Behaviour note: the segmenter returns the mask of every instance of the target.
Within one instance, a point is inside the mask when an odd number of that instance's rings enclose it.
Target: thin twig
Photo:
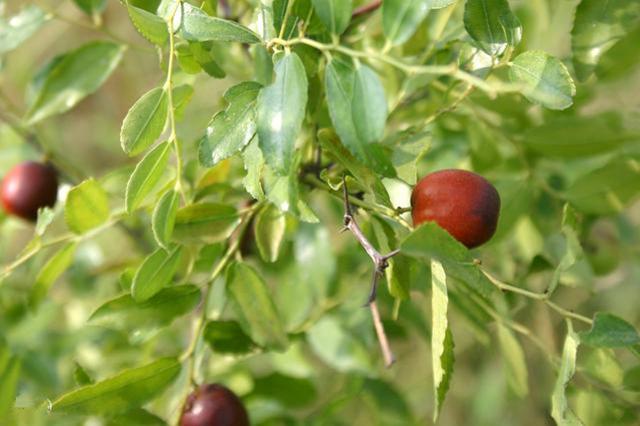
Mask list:
[[[374,0],[374,1],[359,7],[354,10],[352,14],[352,18],[351,19],[353,20],[359,17],[370,13],[378,9],[382,4],[382,0]]]
[[[375,268],[373,272],[370,292],[365,306],[369,307],[371,311],[376,332],[380,346],[382,351],[386,366],[389,367],[395,362],[379,313],[376,300],[377,286],[380,279],[384,274],[385,269],[389,266],[388,260],[392,257],[398,254],[399,250],[395,250],[383,256],[368,240],[355,220],[349,200],[349,196],[345,177],[343,177],[344,215],[344,227],[352,233],[372,260],[374,264]]]

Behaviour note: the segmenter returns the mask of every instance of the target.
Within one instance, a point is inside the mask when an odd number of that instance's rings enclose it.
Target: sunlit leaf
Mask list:
[[[352,0],[312,0],[314,8],[320,19],[327,29],[332,33],[338,35],[342,34],[347,27],[351,19],[352,5]]]
[[[415,32],[428,13],[430,8],[430,0],[385,0],[382,5],[383,24],[383,28],[386,38],[395,45],[401,44],[407,41]]]
[[[130,178],[126,188],[125,199],[125,206],[128,213],[134,211],[154,188],[166,172],[171,145],[168,141],[157,146],[152,150],[139,162]]]
[[[78,234],[82,234],[95,228],[105,223],[109,217],[109,208],[108,197],[106,193],[99,183],[93,179],[88,179],[70,190],[67,196],[65,207],[65,220],[69,228],[74,232]]]
[[[146,258],[137,271],[132,283],[131,294],[135,301],[139,303],[147,300],[159,292],[164,287],[170,283],[177,269],[182,252],[182,246],[177,245],[169,250],[159,248]]]
[[[263,260],[270,262],[275,262],[278,258],[281,246],[283,241],[286,224],[286,219],[284,215],[280,210],[269,204],[267,207],[260,211],[256,217],[254,225],[256,244]]]
[[[47,16],[42,9],[35,5],[28,5],[15,15],[11,17],[0,19],[0,55],[10,51],[16,48],[34,34],[41,26],[47,20]]]
[[[484,51],[490,55],[495,56],[501,55],[508,46],[514,47],[519,43],[522,36],[522,27],[518,19],[513,13],[510,8],[507,0],[467,0],[465,4],[464,17],[464,22],[465,28],[469,34],[479,45]]]
[[[180,33],[186,40],[201,41],[228,41],[246,43],[257,43],[261,41],[256,33],[236,22],[209,16],[201,10],[185,2],[182,7],[182,22],[180,26]]]
[[[75,243],[69,243],[63,247],[54,255],[50,259],[42,268],[38,274],[33,288],[31,292],[30,301],[31,308],[36,308],[46,296],[50,288],[55,282],[69,266],[73,260],[77,244]]]
[[[573,330],[569,321],[568,324],[568,331],[564,343],[560,367],[555,385],[551,397],[551,415],[559,426],[581,426],[582,422],[576,416],[569,406],[566,394],[566,387],[575,373],[577,352],[580,341],[577,334]]]
[[[231,234],[239,222],[239,217],[235,208],[224,204],[212,203],[199,203],[186,206],[178,210],[175,221],[173,236],[175,240],[190,242],[203,242],[212,243],[224,240]]]
[[[120,135],[121,146],[124,152],[131,156],[141,153],[157,140],[164,128],[168,114],[168,96],[166,91],[162,87],[157,87],[143,95],[131,108],[128,112],[123,122]]]
[[[127,7],[130,18],[135,27],[141,35],[151,42],[160,46],[165,44],[169,36],[167,23],[160,17],[143,9],[128,4]]]
[[[154,237],[159,245],[166,249],[167,249],[173,233],[177,211],[179,207],[179,193],[173,190],[171,190],[166,192],[158,202],[154,210],[152,217],[152,229]]]
[[[432,324],[431,343],[433,378],[434,388],[434,408],[433,419],[435,423],[437,421],[446,394],[449,388],[454,363],[453,338],[449,328],[447,315],[448,307],[447,277],[442,264],[437,261],[433,260],[431,264],[432,286],[432,299],[431,303],[432,315]]]

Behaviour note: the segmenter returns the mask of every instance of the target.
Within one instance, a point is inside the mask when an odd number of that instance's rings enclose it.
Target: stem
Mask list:
[[[385,270],[389,265],[388,260],[400,252],[395,250],[383,256],[368,240],[355,220],[353,216],[348,194],[346,179],[343,177],[344,216],[344,225],[346,229],[350,230],[355,237],[373,261],[375,268],[373,274],[370,293],[366,305],[368,305],[371,311],[376,332],[385,362],[386,367],[390,367],[395,362],[380,316],[377,305],[376,298],[377,285]]]
[[[169,139],[173,144],[176,157],[176,175],[175,190],[181,194],[182,199],[186,202],[186,197],[183,189],[182,180],[182,156],[179,142],[177,137],[175,113],[173,99],[173,72],[175,52],[175,43],[173,23],[177,11],[180,6],[180,2],[176,2],[176,6],[167,21],[169,36],[169,54],[167,76],[164,88],[167,92],[169,107],[169,116],[170,134]]]
[[[493,284],[502,291],[506,291],[522,295],[531,299],[542,301],[548,306],[555,311],[566,318],[572,318],[587,324],[591,325],[593,324],[593,320],[585,316],[568,310],[549,300],[549,295],[545,293],[537,293],[507,284],[499,280],[483,269],[479,269],[489,280]]]
[[[403,71],[408,74],[443,75],[448,75],[459,80],[467,82],[477,87],[485,92],[489,97],[494,98],[496,95],[496,90],[483,80],[458,68],[457,64],[453,63],[446,65],[414,65],[405,63],[386,54],[373,51],[359,51],[335,43],[331,44],[326,44],[307,38],[295,38],[288,40],[284,40],[281,38],[274,38],[268,42],[267,47],[275,44],[283,46],[290,46],[296,44],[304,44],[322,51],[336,51],[355,58],[361,58],[383,62]]]
[[[373,12],[379,8],[382,4],[382,0],[375,0],[373,1],[357,8],[353,11],[351,19],[353,20],[359,17]]]

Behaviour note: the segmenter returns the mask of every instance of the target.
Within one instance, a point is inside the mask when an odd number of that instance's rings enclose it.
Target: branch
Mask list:
[[[381,6],[382,2],[382,0],[375,0],[371,2],[355,9],[352,14],[352,20],[356,19],[361,16],[368,14],[375,11],[376,10]]]
[[[365,305],[370,307],[378,340],[380,344],[386,366],[389,367],[395,362],[380,316],[376,301],[377,287],[379,280],[384,274],[385,269],[389,266],[388,260],[392,257],[398,254],[399,250],[395,250],[383,256],[368,240],[355,220],[352,213],[346,181],[343,176],[343,186],[344,206],[345,210],[344,217],[344,222],[345,230],[349,230],[355,237],[374,263],[374,269],[369,296]]]

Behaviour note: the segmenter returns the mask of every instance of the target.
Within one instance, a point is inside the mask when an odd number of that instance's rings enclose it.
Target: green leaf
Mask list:
[[[213,243],[222,241],[229,237],[240,221],[239,216],[235,208],[228,205],[216,203],[200,203],[186,206],[178,210],[176,217],[174,229],[174,239],[181,241]]]
[[[115,43],[102,41],[95,41],[86,44],[76,49],[54,59],[46,69],[45,74],[39,75],[40,81],[32,103],[27,114],[28,123],[32,124],[54,115],[68,111],[87,96],[95,92],[107,79],[118,65],[123,55],[124,47]]]
[[[175,224],[176,216],[179,205],[179,193],[171,189],[170,191],[166,192],[155,207],[152,217],[152,232],[157,243],[162,247],[167,249],[171,240]]]
[[[75,362],[75,366],[73,374],[76,383],[81,386],[92,384],[95,382],[89,375],[86,371],[79,363]]]
[[[206,326],[203,333],[203,337],[210,347],[212,351],[222,354],[242,355],[254,351],[257,347],[250,337],[245,334],[238,322],[234,321],[217,320],[215,321],[209,321]]]
[[[325,86],[328,106],[332,122],[341,141],[354,156],[365,165],[384,176],[393,177],[395,173],[389,157],[379,144],[374,144],[381,138],[385,124],[387,111],[385,95],[380,82],[374,72],[362,64],[356,71],[339,60],[332,60],[325,70]],[[372,90],[365,94],[364,90]]]
[[[209,16],[201,10],[187,3],[183,3],[182,23],[180,27],[180,34],[184,39],[194,41],[218,41],[229,42],[256,43],[260,42],[259,36],[249,29],[233,21],[218,18]]]
[[[255,241],[262,259],[268,262],[275,262],[278,258],[285,233],[286,223],[285,215],[277,208],[271,204],[269,204],[260,211],[256,217],[254,224],[255,234]]]
[[[169,250],[158,249],[146,258],[137,271],[134,277],[131,290],[131,294],[135,301],[139,303],[147,300],[156,294],[171,282],[176,271],[182,254],[182,246],[177,245]]]
[[[115,416],[115,417],[104,420],[107,422],[104,426],[166,426],[167,424],[164,420],[149,412],[141,408],[136,408],[121,414]]]
[[[630,32],[602,55],[596,69],[596,73],[599,79],[608,81],[626,77],[637,68],[640,63],[640,49],[637,49],[640,39],[640,25],[636,29]]]
[[[5,419],[9,418],[9,414],[14,406],[18,386],[18,382],[20,378],[21,364],[20,360],[14,356],[9,359],[4,366],[5,369],[0,368],[0,418]]]
[[[432,292],[432,326],[431,341],[432,363],[434,387],[434,406],[433,421],[436,422],[446,394],[449,388],[454,363],[453,340],[448,324],[447,314],[448,308],[447,277],[444,269],[441,263],[435,260],[431,260]]]
[[[607,112],[593,116],[574,116],[560,117],[547,122],[540,126],[532,128],[524,134],[524,142],[526,146],[536,152],[549,157],[564,158],[576,158],[596,155],[615,150],[627,142],[631,142],[640,139],[640,134],[634,132],[625,127],[621,116],[613,112]]]
[[[73,260],[77,244],[75,243],[69,243],[63,247],[54,255],[50,258],[37,275],[35,283],[30,295],[30,306],[34,309],[38,307],[47,294],[50,288],[55,282],[69,266]]]
[[[343,325],[339,319],[331,315],[324,315],[307,333],[307,337],[311,348],[320,359],[335,369],[342,372],[351,371],[367,374],[371,372],[371,363],[369,350],[349,332],[345,325]]]
[[[168,115],[169,102],[167,93],[163,88],[157,87],[148,92],[138,99],[128,112],[123,122],[120,134],[121,145],[124,152],[131,156],[138,155],[155,142],[161,134],[164,128]]]
[[[107,4],[107,0],[73,0],[76,5],[85,13],[90,16],[102,13],[105,8]]]
[[[640,22],[640,3],[634,0],[611,0],[607,1],[593,0],[582,0],[576,10],[575,19],[571,35],[574,69],[579,80],[584,81],[591,75],[603,54]]]
[[[235,262],[227,268],[226,277],[226,291],[235,313],[244,331],[258,344],[279,351],[284,351],[288,345],[288,339],[268,289],[261,277],[250,267],[244,263]]]
[[[634,199],[640,194],[640,165],[635,161],[622,156],[614,159],[606,165],[578,178],[567,190],[567,199],[575,208],[583,212],[601,215],[615,213],[621,211]]]
[[[559,426],[581,426],[582,422],[577,418],[569,406],[565,392],[568,384],[575,372],[576,364],[577,349],[580,342],[578,336],[573,330],[569,321],[568,324],[568,332],[564,344],[561,361],[560,368],[551,398],[551,404],[552,408],[551,415]]]
[[[515,394],[521,398],[525,397],[528,393],[528,374],[525,355],[521,345],[510,329],[501,323],[498,323],[498,340],[500,347],[506,366],[507,379],[510,387]]]
[[[91,385],[86,386],[66,394],[53,402],[51,408],[53,412],[73,413],[91,415],[102,414],[102,413],[111,415],[123,412],[141,405],[148,401],[161,392],[179,376],[181,365],[175,358],[164,358],[144,366],[126,370],[110,378]]]
[[[401,254],[411,257],[427,260],[435,259],[444,264],[449,276],[463,282],[483,296],[489,297],[496,289],[474,262],[474,258],[466,247],[453,238],[447,231],[440,227],[434,222],[430,222],[421,225],[401,242]]]
[[[151,42],[159,46],[163,46],[167,41],[169,36],[167,23],[160,17],[143,9],[128,4],[127,6],[130,19],[137,30],[142,36]]]
[[[523,95],[532,102],[540,104],[550,109],[562,110],[572,106],[576,89],[573,81],[567,69],[560,60],[542,51],[527,51],[516,57],[511,64],[509,75],[511,81],[522,86],[520,90]]]
[[[88,179],[70,190],[67,196],[64,214],[66,223],[70,230],[77,234],[82,234],[95,228],[105,223],[109,218],[109,203],[107,194],[97,181],[93,179]]]
[[[349,24],[351,19],[352,9],[352,0],[312,0],[313,6],[320,19],[329,32],[338,35],[342,34]]]
[[[16,48],[34,34],[48,18],[44,11],[35,5],[28,5],[16,14],[8,18],[0,18],[0,56]]]
[[[388,193],[380,178],[374,171],[363,165],[341,144],[337,136],[333,131],[321,130],[317,136],[323,149],[327,151],[331,156],[336,161],[348,170],[359,182],[363,187],[366,192],[373,194],[377,202],[382,205],[391,206],[391,201]]]
[[[129,214],[135,210],[145,198],[154,188],[166,172],[171,145],[168,141],[160,144],[148,153],[145,156],[137,165],[132,174],[127,184],[125,198],[125,209]]]
[[[206,134],[201,140],[199,146],[199,159],[201,164],[206,167],[212,167],[221,161],[233,155],[244,148],[252,140],[256,133],[256,100],[261,86],[251,82],[244,82],[229,89],[225,95],[229,105],[225,111],[220,112],[214,116],[207,127]]]
[[[158,293],[142,303],[137,303],[129,293],[106,302],[99,307],[91,314],[89,321],[118,329],[141,329],[158,327],[170,324],[175,318],[192,312],[201,300],[201,293],[198,287],[191,285],[180,285],[161,289]]]
[[[264,159],[258,143],[257,138],[254,138],[247,146],[242,155],[245,169],[247,173],[242,182],[247,192],[255,199],[260,200],[264,199],[264,194],[261,182],[262,173],[264,166]]]
[[[629,347],[640,343],[640,336],[635,328],[623,319],[608,313],[596,313],[592,327],[588,332],[584,332],[580,334],[580,341],[586,345],[597,347],[615,348],[620,347]]]
[[[467,0],[465,5],[464,16],[464,26],[470,36],[478,43],[479,47],[491,56],[499,56],[506,50],[507,46],[515,47],[519,42],[522,36],[522,27],[520,23],[509,7],[507,0]]]
[[[385,0],[382,5],[382,18],[383,30],[386,37],[393,45],[399,45],[404,43],[411,38],[430,10],[430,0]]]
[[[270,85],[262,89],[257,101],[257,130],[259,138],[259,143],[267,163],[281,175],[287,175],[292,167],[292,161],[296,140],[301,129],[306,109],[308,84],[303,64],[295,53],[287,53],[275,65],[275,81]]]

